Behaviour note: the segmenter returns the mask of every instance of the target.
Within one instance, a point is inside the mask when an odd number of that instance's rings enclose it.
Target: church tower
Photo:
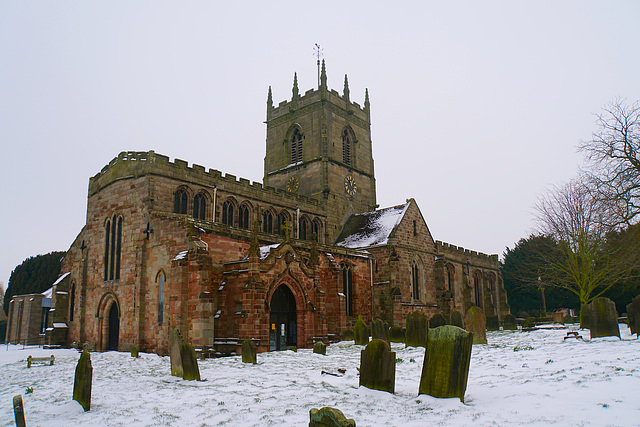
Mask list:
[[[376,208],[376,194],[370,123],[370,107],[368,91],[365,91],[364,107],[350,100],[348,80],[345,74],[343,94],[328,89],[325,64],[323,59],[318,90],[311,89],[301,96],[298,89],[297,74],[294,78],[291,100],[282,102],[274,108],[270,87],[267,102],[267,121],[266,151],[263,184],[320,200],[326,205],[327,222],[326,227],[328,242],[333,241],[349,214],[369,211]]]

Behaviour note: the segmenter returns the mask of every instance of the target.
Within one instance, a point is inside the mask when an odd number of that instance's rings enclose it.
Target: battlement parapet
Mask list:
[[[147,175],[154,175],[163,176],[180,181],[202,186],[215,187],[222,191],[245,193],[249,196],[253,195],[257,199],[268,193],[278,198],[309,206],[317,206],[321,203],[316,199],[301,195],[294,194],[285,190],[263,185],[259,182],[252,182],[245,178],[238,178],[234,175],[227,173],[223,175],[218,169],[207,169],[203,166],[194,164],[190,167],[187,161],[176,159],[172,162],[168,156],[158,154],[153,151],[145,152],[126,151],[121,153],[107,164],[99,173],[89,179],[89,196],[95,194],[105,187],[118,180],[135,178]]]
[[[498,262],[498,255],[496,254],[488,255],[481,252],[474,251],[461,247],[444,242],[440,241],[436,241],[436,252],[440,254],[449,253],[463,255],[475,258],[485,259],[492,262]]]

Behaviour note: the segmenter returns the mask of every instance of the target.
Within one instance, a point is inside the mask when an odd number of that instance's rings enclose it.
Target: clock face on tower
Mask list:
[[[357,185],[355,180],[351,175],[347,175],[344,181],[344,185],[345,191],[348,195],[353,196],[356,194],[357,189]]]
[[[299,183],[299,178],[296,176],[292,176],[288,181],[286,187],[287,191],[294,193],[298,190],[300,182]]]

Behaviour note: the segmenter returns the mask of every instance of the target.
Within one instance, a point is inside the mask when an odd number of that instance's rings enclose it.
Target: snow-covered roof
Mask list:
[[[270,245],[262,246],[258,249],[260,249],[260,259],[263,260],[267,258],[271,250],[276,248],[280,245],[278,244],[272,244]]]
[[[179,252],[174,258],[173,261],[178,261],[186,258],[188,253],[188,251],[186,250]]]
[[[56,286],[57,285],[71,273],[69,272],[62,274],[55,282],[54,282],[52,286]]]
[[[53,291],[53,287],[52,287],[41,293],[45,298],[52,298]]]
[[[361,248],[387,244],[389,237],[395,228],[401,221],[410,203],[365,213],[353,214],[349,217],[335,241],[334,245],[349,248]]]

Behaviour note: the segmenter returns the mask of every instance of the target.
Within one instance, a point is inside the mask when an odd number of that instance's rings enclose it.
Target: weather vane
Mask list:
[[[322,55],[323,51],[320,46],[319,44],[315,43],[314,52],[314,56],[317,56],[317,64],[318,84],[318,88],[320,85],[320,59]]]

